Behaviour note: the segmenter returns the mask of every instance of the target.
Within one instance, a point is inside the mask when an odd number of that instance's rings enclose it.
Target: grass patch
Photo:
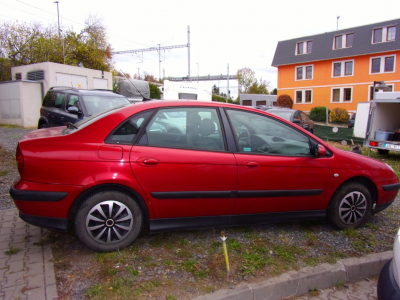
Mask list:
[[[16,254],[21,251],[19,248],[16,248],[12,247],[8,249],[3,252],[7,255],[12,255]]]
[[[0,171],[0,176],[4,176],[8,174],[10,172],[7,170],[2,170],[4,171]]]

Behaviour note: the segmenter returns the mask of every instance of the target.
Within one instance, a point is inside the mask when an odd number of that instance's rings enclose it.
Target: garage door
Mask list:
[[[266,105],[266,101],[264,100],[259,100],[261,101],[256,101],[256,105]]]
[[[243,100],[242,103],[243,106],[252,106],[252,100]]]
[[[107,79],[93,78],[93,89],[108,89],[108,81]]]
[[[69,74],[60,73],[56,73],[56,82],[57,86],[63,86],[74,87],[80,89],[87,89],[88,85],[87,84],[87,78],[86,76],[82,76]]]

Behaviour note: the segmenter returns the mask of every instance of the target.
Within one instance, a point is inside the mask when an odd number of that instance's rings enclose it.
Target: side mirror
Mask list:
[[[301,121],[297,119],[295,119],[294,118],[293,123],[298,125],[299,123],[300,125]]]
[[[326,155],[327,151],[325,147],[323,145],[317,144],[317,146],[315,150],[314,155],[317,157],[321,157]]]
[[[74,114],[78,115],[80,113],[78,108],[74,106],[70,106],[72,107],[69,107],[67,111],[72,114]]]

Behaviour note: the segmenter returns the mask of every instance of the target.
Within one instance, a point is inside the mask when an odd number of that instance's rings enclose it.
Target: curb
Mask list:
[[[366,278],[366,277],[378,275],[384,264],[393,257],[393,251],[381,252],[383,253],[372,254],[359,258],[351,258],[339,260],[336,264],[332,265],[326,263],[313,267],[307,267],[297,271],[291,271],[265,281],[260,283],[239,285],[233,289],[225,290],[221,290],[215,293],[201,296],[193,299],[199,300],[277,300],[288,297],[300,296],[313,289],[325,289],[331,287],[339,282],[351,282]]]

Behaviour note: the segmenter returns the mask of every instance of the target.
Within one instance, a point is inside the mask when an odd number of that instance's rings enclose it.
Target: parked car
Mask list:
[[[377,290],[378,300],[395,300],[400,299],[400,228],[396,235],[394,243],[393,252],[393,258],[385,264],[381,271],[379,276]]]
[[[263,110],[267,111],[272,114],[287,120],[294,123],[299,126],[309,131],[309,132],[313,133],[314,129],[314,121],[313,121],[303,112],[299,110],[296,110],[288,108],[269,108],[265,107],[267,108],[261,108],[261,110]]]
[[[52,87],[46,94],[43,100],[42,106],[40,110],[40,117],[38,123],[38,129],[65,125],[69,123],[73,124],[83,119],[108,109],[128,104],[130,103],[127,98],[115,92],[108,90],[81,90],[70,87]]]
[[[20,178],[9,190],[23,220],[34,225],[66,231],[74,227],[77,235],[84,245],[96,251],[112,251],[126,247],[134,241],[144,226],[152,232],[222,226],[319,219],[326,218],[339,228],[355,228],[364,224],[371,213],[383,210],[393,202],[400,187],[399,180],[391,167],[377,160],[334,148],[295,124],[264,111],[225,103],[181,100],[177,101],[151,101],[109,110],[82,120],[69,127],[63,126],[32,131],[19,141],[16,153]],[[173,132],[165,131],[158,119],[166,115],[171,116],[167,124],[185,125],[185,131]]]
[[[348,128],[353,128],[355,123],[355,121],[356,113],[353,113],[352,117],[349,119]]]

